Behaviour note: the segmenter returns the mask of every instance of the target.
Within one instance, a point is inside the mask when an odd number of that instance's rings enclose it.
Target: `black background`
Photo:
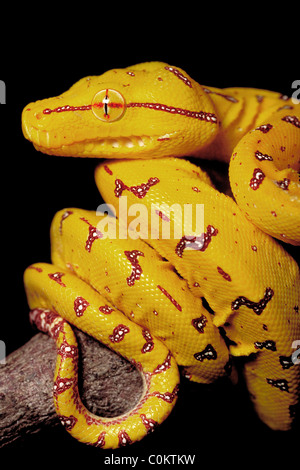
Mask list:
[[[36,261],[50,261],[49,229],[52,218],[56,211],[69,206],[80,207],[94,210],[102,202],[94,183],[93,172],[97,162],[91,159],[75,159],[47,156],[38,152],[23,138],[20,124],[22,109],[31,101],[57,95],[63,92],[79,79],[87,75],[99,75],[110,68],[123,67],[144,61],[159,60],[180,67],[201,84],[220,87],[233,86],[247,86],[274,90],[290,95],[292,82],[299,78],[299,58],[295,33],[284,27],[285,19],[279,12],[275,21],[263,19],[261,12],[240,11],[238,19],[232,12],[220,12],[212,3],[210,12],[200,13],[190,5],[180,4],[176,17],[158,7],[137,7],[131,11],[126,7],[122,10],[115,5],[102,5],[98,10],[78,11],[75,18],[62,17],[60,10],[53,12],[50,21],[46,9],[41,13],[18,11],[18,27],[14,14],[10,14],[6,32],[1,33],[2,51],[0,65],[0,79],[6,82],[6,105],[0,106],[1,204],[2,280],[0,318],[0,339],[6,342],[7,354],[21,346],[35,333],[29,325],[27,305],[22,280],[24,268]],[[114,452],[115,456],[139,456],[147,460],[149,454],[196,454],[196,463],[200,464],[208,459],[212,463],[237,465],[237,457],[242,468],[251,462],[259,468],[264,465],[272,465],[281,458],[286,466],[292,463],[299,435],[292,433],[272,432],[258,421],[242,388],[225,385],[210,388],[183,382],[179,401],[173,413],[159,429],[141,442],[121,451]],[[82,455],[91,464],[104,465],[104,459],[112,453],[80,445],[65,433],[57,431],[22,441],[14,450],[0,453],[10,454],[11,462],[21,457],[30,459],[38,448],[53,459],[62,458],[65,465],[75,462]]]

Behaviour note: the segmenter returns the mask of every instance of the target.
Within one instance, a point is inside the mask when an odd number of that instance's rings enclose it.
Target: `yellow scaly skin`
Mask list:
[[[259,416],[271,429],[290,429],[299,392],[299,367],[291,362],[292,342],[300,338],[299,301],[299,269],[295,262],[271,236],[296,245],[300,243],[299,186],[298,182],[300,135],[298,105],[274,92],[241,88],[221,89],[200,86],[181,69],[163,63],[153,62],[109,71],[99,77],[86,77],[58,97],[29,104],[23,111],[22,122],[24,135],[41,151],[53,155],[122,159],[101,164],[96,171],[96,181],[104,199],[117,207],[121,194],[127,196],[129,204],[139,202],[149,207],[153,204],[204,204],[204,231],[191,242],[186,232],[181,239],[148,239],[146,244],[141,240],[106,240],[96,229],[100,217],[75,209],[68,209],[55,216],[51,232],[53,265],[34,265],[25,271],[25,284],[33,319],[41,327],[61,321],[46,311],[52,310],[91,334],[101,331],[97,338],[140,366],[146,377],[157,378],[158,395],[169,393],[171,404],[156,396],[157,415],[150,415],[152,395],[145,391],[145,413],[138,407],[122,420],[121,430],[99,419],[91,436],[91,420],[78,404],[77,390],[75,407],[66,389],[55,393],[55,403],[66,427],[78,440],[108,447],[113,447],[138,440],[167,416],[175,402],[178,381],[177,368],[173,358],[168,369],[157,375],[153,373],[170,350],[178,363],[192,380],[208,383],[228,370],[228,353],[217,327],[222,327],[231,341],[230,354],[251,356],[245,365],[246,381]],[[240,207],[231,199],[217,192],[201,170],[177,156],[196,156],[230,161],[230,179],[232,191]],[[114,309],[125,329],[121,342],[111,342],[113,324],[107,322],[107,312],[98,313],[101,302]],[[65,362],[70,360],[60,351],[55,378],[55,384]],[[211,318],[200,302],[203,295],[216,314]],[[157,210],[161,217],[175,223],[174,215]],[[73,380],[75,372],[68,367],[66,377]],[[172,269],[172,264],[185,280],[179,279]],[[55,337],[60,350],[62,339]],[[170,262],[162,261],[157,252]]]
[[[145,329],[129,320],[104,297],[74,274],[66,272],[52,264],[40,263],[30,266],[25,273],[25,281],[31,313],[31,320],[43,331],[50,333],[56,342],[58,355],[54,379],[54,402],[56,410],[62,423],[71,435],[82,442],[104,448],[117,448],[139,440],[152,430],[168,416],[176,401],[179,378],[176,362],[168,350],[161,341],[155,338]],[[70,327],[61,317],[82,329],[126,358],[139,368],[144,380],[144,391],[142,397],[133,410],[116,418],[99,418],[88,411],[80,401],[77,385],[77,363],[78,357],[77,344]]]
[[[168,239],[147,237],[147,242],[164,257],[169,260],[183,278],[187,280],[194,297],[204,297],[214,311],[213,324],[225,329],[227,337],[234,343],[228,348],[233,356],[248,356],[255,353],[254,359],[245,363],[245,379],[257,412],[263,421],[274,429],[287,429],[291,421],[290,412],[298,401],[300,368],[296,365],[283,366],[284,358],[291,357],[291,343],[300,338],[299,305],[300,278],[297,264],[276,241],[247,220],[241,210],[231,198],[220,193],[203,181],[198,168],[184,159],[168,158],[142,161],[136,160],[103,162],[96,170],[96,183],[104,200],[116,207],[118,217],[122,217],[118,210],[121,181],[128,189],[122,190],[122,196],[127,196],[128,207],[137,202],[136,192],[132,192],[131,188],[136,187],[154,177],[160,181],[148,190],[142,200],[148,210],[149,215],[153,211],[161,213],[162,224],[171,224],[171,235],[175,222],[182,218],[170,209],[177,203],[182,207],[186,204],[204,204],[204,228],[205,238],[201,235],[193,239],[193,232],[185,231],[181,239]],[[140,224],[146,225],[140,215]]]

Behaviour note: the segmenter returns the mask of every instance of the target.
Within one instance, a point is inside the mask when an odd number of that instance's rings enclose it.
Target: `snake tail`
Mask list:
[[[179,374],[177,365],[171,353],[159,340],[151,338],[152,348],[145,348],[145,331],[140,327],[126,318],[105,299],[83,281],[72,274],[59,270],[52,264],[39,263],[28,267],[24,274],[31,314],[31,320],[41,331],[46,332],[55,340],[57,351],[57,360],[54,378],[54,404],[61,423],[72,436],[81,442],[103,448],[115,448],[124,446],[140,440],[157,427],[170,413],[176,402],[179,384]],[[86,332],[88,327],[93,317],[93,327],[88,329],[91,335],[129,360],[140,372],[143,378],[144,388],[141,398],[134,408],[123,415],[112,418],[102,418],[93,414],[82,404],[78,390],[78,348],[75,336],[68,322],[72,323]]]

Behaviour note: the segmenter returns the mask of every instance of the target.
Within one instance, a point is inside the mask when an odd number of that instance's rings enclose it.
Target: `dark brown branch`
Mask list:
[[[0,448],[11,445],[26,435],[38,432],[48,427],[61,426],[55,411],[52,396],[52,389],[54,370],[56,359],[56,349],[53,339],[39,332],[30,341],[7,357],[5,365],[0,365]],[[80,346],[81,354],[80,362],[81,366],[80,380],[81,398],[89,410],[98,415],[111,417],[119,415],[132,408],[138,400],[142,390],[142,380],[138,371],[128,362],[87,335],[74,329]]]

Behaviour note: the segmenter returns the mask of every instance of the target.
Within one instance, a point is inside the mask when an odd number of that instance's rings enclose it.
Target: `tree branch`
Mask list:
[[[54,407],[52,393],[54,370],[56,359],[56,349],[54,341],[45,334],[38,333],[27,343],[7,357],[5,365],[0,365],[0,448],[10,446],[30,434],[38,432],[48,427],[61,426]],[[139,372],[127,361],[89,336],[74,328],[80,348],[80,373],[79,384],[81,399],[90,411],[100,416],[113,417],[130,410],[138,400],[142,392],[142,379]]]

